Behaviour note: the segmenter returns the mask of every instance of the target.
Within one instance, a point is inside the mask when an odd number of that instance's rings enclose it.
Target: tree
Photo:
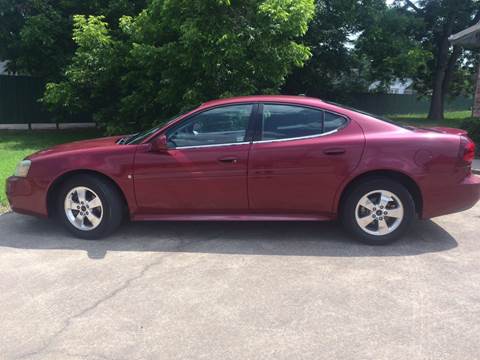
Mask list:
[[[416,87],[421,93],[431,96],[431,102],[428,117],[430,119],[443,119],[445,98],[453,88],[456,94],[460,92],[467,86],[471,93],[472,75],[476,69],[472,65],[476,52],[463,50],[460,46],[451,46],[448,40],[449,36],[466,28],[480,21],[480,2],[476,0],[397,0],[395,5],[397,9],[421,21],[423,26],[419,28],[417,36],[420,45],[429,55],[429,60],[424,68],[416,74]]]
[[[75,16],[74,39],[78,47],[62,81],[48,85],[44,100],[52,109],[74,111],[88,107],[94,113],[95,119],[107,125],[110,132],[127,130],[130,122],[135,122],[135,126],[147,126],[164,119],[185,108],[213,98],[258,93],[270,93],[278,91],[292,67],[301,66],[310,56],[309,48],[298,41],[306,32],[314,11],[313,0],[247,0],[239,1],[219,0],[154,0],[137,16],[120,18],[121,35],[115,36],[106,22],[100,17]]]
[[[420,47],[416,37],[421,30],[422,23],[416,19],[407,15],[395,8],[384,6],[377,7],[376,11],[370,11],[367,16],[362,16],[361,32],[355,44],[355,54],[365,65],[364,76],[371,82],[376,81],[380,82],[379,88],[385,88],[396,79],[404,80],[413,77],[424,68],[430,54]]]
[[[107,21],[114,29],[118,23],[118,18],[122,15],[135,15],[145,6],[145,0],[109,0],[99,2],[95,0],[77,0],[65,1],[43,0],[0,0],[0,59],[8,61],[8,71],[31,75],[49,80],[59,79],[62,71],[70,61],[75,49],[75,45],[72,38],[73,14],[82,14],[105,15]]]
[[[312,48],[312,57],[305,67],[295,70],[288,80],[283,92],[294,94],[303,93],[315,96],[340,100],[348,93],[368,91],[368,85],[375,81],[380,81],[383,86],[395,79],[411,77],[424,62],[425,53],[419,47],[415,39],[417,24],[416,20],[386,5],[385,0],[321,0],[316,3],[316,14],[305,37],[305,43]]]
[[[339,0],[325,1],[316,1],[316,10],[315,15],[304,38],[305,44],[309,46],[312,52],[312,58],[301,68],[296,68],[289,77],[282,91],[286,93],[296,95],[301,93],[319,97],[330,97],[341,92],[348,79],[357,78],[351,75],[351,71],[356,65],[349,43],[349,36],[357,31],[357,12],[360,8],[356,0]]]

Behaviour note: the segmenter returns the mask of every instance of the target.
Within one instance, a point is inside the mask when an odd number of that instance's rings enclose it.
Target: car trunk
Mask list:
[[[431,131],[448,134],[459,135],[464,136],[468,136],[468,134],[466,130],[455,128],[445,127],[441,127],[438,126],[434,127],[423,127],[419,129],[421,129]]]

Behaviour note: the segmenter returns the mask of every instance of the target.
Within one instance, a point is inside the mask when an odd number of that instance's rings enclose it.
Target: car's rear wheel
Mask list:
[[[352,188],[348,190],[342,209],[342,220],[347,229],[360,241],[372,245],[382,245],[390,243],[402,235],[409,226],[415,217],[415,203],[409,191],[400,183],[387,178],[369,178],[357,184]]]
[[[57,213],[61,221],[69,231],[78,237],[91,240],[100,238],[108,235],[114,231],[121,223],[123,216],[123,203],[117,189],[108,181],[98,176],[86,175],[78,175],[66,181],[59,189],[57,203]]]

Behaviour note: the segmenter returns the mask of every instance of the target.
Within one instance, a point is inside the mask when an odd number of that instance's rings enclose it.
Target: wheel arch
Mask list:
[[[359,183],[369,178],[375,178],[382,177],[394,180],[404,185],[412,196],[413,200],[414,200],[416,213],[421,217],[423,210],[423,196],[420,187],[414,179],[408,175],[402,172],[394,170],[383,169],[379,170],[373,170],[362,173],[351,179],[342,189],[336,205],[337,215],[341,213],[345,198],[354,187]]]
[[[101,178],[107,181],[112,184],[119,194],[127,212],[128,212],[128,202],[126,198],[125,194],[119,185],[110,177],[101,172],[93,170],[87,169],[78,169],[66,172],[57,177],[50,185],[47,192],[46,203],[47,201],[47,213],[50,218],[54,216],[56,211],[55,202],[55,195],[63,184],[69,179],[78,175],[90,175],[96,177]]]

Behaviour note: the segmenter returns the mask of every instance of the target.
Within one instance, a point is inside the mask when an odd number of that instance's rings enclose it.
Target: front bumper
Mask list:
[[[464,211],[474,206],[480,199],[480,176],[474,175],[473,174],[468,176],[462,181],[456,184],[445,184],[445,186],[438,188],[424,195],[422,218],[427,219],[438,216]]]
[[[26,214],[44,217],[48,217],[48,213],[46,203],[46,193],[44,189],[39,186],[35,181],[27,177],[25,178],[21,177],[11,176],[6,181],[6,194],[12,210],[16,212]]]

